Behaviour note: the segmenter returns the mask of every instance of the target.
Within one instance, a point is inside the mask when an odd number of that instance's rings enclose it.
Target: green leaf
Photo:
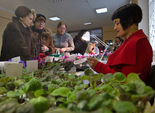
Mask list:
[[[89,68],[88,68],[84,70],[84,74],[87,75],[93,75],[95,73]]]
[[[117,72],[113,74],[113,78],[118,81],[120,82],[124,82],[126,80],[126,76],[124,74],[120,72]]]
[[[70,103],[67,108],[68,110],[71,110],[71,111],[76,111],[77,109],[76,105],[74,103]],[[65,112],[65,113],[68,113],[68,112]],[[64,111],[63,111],[64,112]]]
[[[57,89],[52,92],[51,95],[56,96],[60,96],[67,97],[71,92],[69,88],[65,87],[61,87]]]
[[[90,99],[90,95],[89,95],[88,91],[84,90],[80,90],[82,91],[78,91],[76,94],[76,97],[77,101],[88,100]]]
[[[33,98],[29,101],[32,105],[33,104],[35,111],[35,113],[42,113],[46,111],[49,107],[49,103],[47,99],[47,98],[41,96],[37,98]]]
[[[64,81],[58,86],[69,86],[70,82],[71,81]]]
[[[0,94],[3,94],[7,91],[5,87],[0,87]]]
[[[97,81],[101,79],[101,75],[97,74],[93,74],[88,76],[88,80],[93,81]]]
[[[17,109],[16,113],[34,113],[34,108],[32,104],[28,103],[22,105]]]
[[[15,88],[15,86],[13,82],[8,82],[6,85],[7,90],[14,90]]]
[[[89,111],[90,110],[95,110],[99,108],[100,108],[101,104],[102,106],[103,96],[101,95],[97,95],[91,99],[88,104]]]
[[[76,96],[76,92],[78,92],[74,90],[74,91],[69,94],[68,97],[68,101],[72,101],[71,102],[75,100]]]
[[[131,73],[127,75],[126,83],[130,83],[136,81],[137,80],[141,81],[140,76],[139,78],[138,74],[134,73]]]
[[[80,101],[77,105],[77,109],[80,111],[86,111],[88,109],[87,105],[87,101],[85,100]]]
[[[20,90],[24,91],[26,93],[28,91],[29,87],[29,83],[27,83],[23,84],[20,88]]]
[[[145,84],[144,82],[140,81],[135,81],[134,84],[135,82],[137,94],[143,94],[145,90],[146,85]]]
[[[75,74],[69,74],[68,77],[68,79],[74,79],[78,76]]]
[[[42,85],[40,81],[38,79],[34,78],[33,78],[27,83],[29,84],[29,88],[28,91],[35,91],[39,89],[42,89]]]
[[[94,95],[98,92],[93,89],[90,89],[86,91],[89,93],[90,97],[94,96]]]
[[[14,81],[15,86],[17,87],[22,84],[24,84],[24,81],[21,79],[17,79],[19,80]]]
[[[88,80],[88,76],[85,75],[80,78],[83,80]]]
[[[15,102],[9,102],[11,103],[7,103],[1,106],[0,107],[0,113],[15,113],[16,109],[18,108],[18,104]]]
[[[77,91],[80,91],[82,88],[78,85],[77,85],[73,88]]]
[[[79,86],[83,89],[88,88],[88,85],[86,84],[82,84]]]
[[[54,84],[50,84],[49,86],[48,84],[48,91],[51,93],[60,86]]]
[[[35,97],[38,97],[44,94],[44,91],[41,89],[37,90],[36,90],[34,94]]]
[[[136,112],[137,110],[136,106],[132,103],[127,101],[114,101],[113,106],[116,111],[116,112],[121,113],[138,113]]]
[[[99,88],[100,90],[105,91],[109,93],[113,92],[113,90],[116,90],[109,84],[105,84]]]
[[[24,94],[26,94],[21,90],[14,90],[16,91],[11,91],[7,92],[7,96],[11,98],[22,96]]]
[[[112,79],[113,81],[113,74],[109,73],[107,74],[102,77],[104,82],[107,83],[109,83]]]

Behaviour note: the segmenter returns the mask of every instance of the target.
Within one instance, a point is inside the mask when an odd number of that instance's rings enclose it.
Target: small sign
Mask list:
[[[7,62],[6,61],[4,65],[6,74],[7,77],[15,77],[21,75],[22,75],[23,67],[23,63]]]
[[[54,61],[57,61],[61,58],[58,57],[54,57]]]
[[[29,60],[25,62],[27,63],[26,70],[28,72],[33,72],[38,70],[38,61],[36,60]]]
[[[12,58],[11,57],[12,62],[20,62],[21,61],[20,56]]]
[[[52,56],[48,56],[45,58],[45,62],[53,62],[53,58],[55,57]]]
[[[77,55],[75,54],[71,54],[73,55],[69,55],[70,60],[74,60],[75,59]]]
[[[82,58],[84,59],[75,60],[74,63],[75,65],[80,64],[81,64],[86,61],[87,61],[87,58]]]

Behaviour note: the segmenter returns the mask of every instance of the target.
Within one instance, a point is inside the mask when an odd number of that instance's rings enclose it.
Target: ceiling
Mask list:
[[[59,21],[52,21],[48,19],[49,17],[53,16],[57,16],[61,18],[61,21],[64,21],[67,25],[68,26],[67,31],[69,32],[73,31],[77,31],[81,29],[94,29],[104,27],[108,27],[113,26],[113,22],[111,21],[111,17],[114,11],[121,6],[129,3],[130,0],[0,0],[0,9],[10,12],[14,14],[15,9],[19,6],[22,5],[24,5],[31,9],[31,8],[35,9],[36,13],[40,13],[45,15],[47,19],[46,25],[56,29],[57,25]],[[107,13],[99,14],[96,13],[94,9],[98,8],[102,8],[100,7],[107,7],[108,11]],[[90,22],[93,24],[85,26],[82,24],[86,22]]]

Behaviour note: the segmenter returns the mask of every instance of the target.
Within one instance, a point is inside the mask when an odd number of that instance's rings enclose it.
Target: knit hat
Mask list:
[[[20,19],[20,16],[22,18],[27,16],[27,15],[31,13],[31,10],[25,6],[21,6],[17,7],[17,9],[15,10],[15,14],[18,19]]]
[[[46,22],[46,17],[44,15],[40,14],[36,14],[36,18],[35,21],[42,20],[45,22]]]

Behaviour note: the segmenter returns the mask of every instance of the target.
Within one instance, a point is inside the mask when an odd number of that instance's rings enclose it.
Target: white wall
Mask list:
[[[139,29],[143,29],[143,30],[147,37],[148,36],[149,38],[149,0],[138,0],[138,4],[142,9],[143,14],[143,18],[139,25]]]

